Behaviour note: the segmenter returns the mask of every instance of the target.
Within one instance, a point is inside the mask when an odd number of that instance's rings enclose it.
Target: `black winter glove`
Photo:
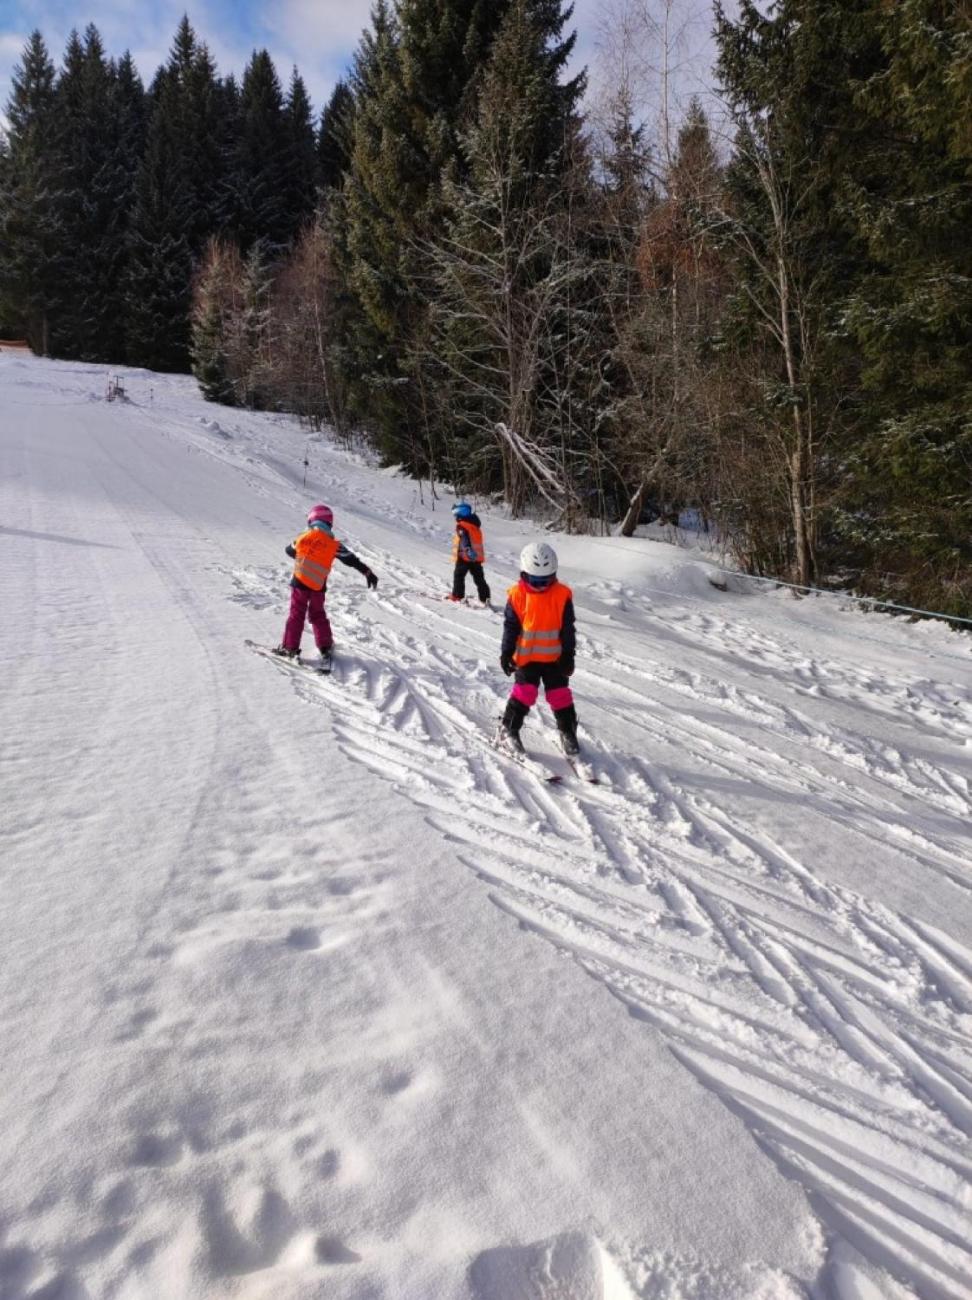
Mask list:
[[[573,656],[566,655],[562,655],[558,662],[558,666],[561,672],[568,678],[572,676],[575,669],[575,665]]]
[[[515,666],[512,656],[506,655],[500,655],[500,664],[503,671],[506,676],[510,676],[514,671]]]
[[[368,588],[373,589],[377,588],[378,582],[377,576],[369,569],[364,574]]]

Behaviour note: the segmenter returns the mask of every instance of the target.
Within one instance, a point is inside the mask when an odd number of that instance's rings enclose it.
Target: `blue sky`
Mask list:
[[[55,62],[59,64],[70,29],[94,22],[100,31],[109,54],[117,55],[129,48],[146,83],[166,56],[179,20],[186,11],[198,35],[209,45],[221,73],[241,73],[253,48],[266,47],[271,52],[285,86],[295,63],[303,76],[318,111],[344,69],[369,16],[372,0],[79,0],[0,0],[0,113],[8,98],[11,74],[31,30],[41,29]],[[601,28],[614,0],[576,0],[573,24],[578,33],[577,63],[584,64],[593,57]],[[681,0],[682,9],[708,8],[708,0]]]

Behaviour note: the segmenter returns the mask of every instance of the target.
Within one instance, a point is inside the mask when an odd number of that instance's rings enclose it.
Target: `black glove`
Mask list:
[[[368,588],[373,589],[377,588],[378,582],[377,576],[369,569],[364,574]]]
[[[567,655],[562,655],[558,662],[558,668],[568,678],[572,676],[575,669],[575,665],[573,656]]]
[[[510,676],[514,671],[515,666],[512,656],[506,655],[500,655],[500,664],[503,671],[506,676]]]

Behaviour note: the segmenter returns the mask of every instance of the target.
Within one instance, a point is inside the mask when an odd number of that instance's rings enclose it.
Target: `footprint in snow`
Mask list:
[[[321,946],[321,937],[319,931],[312,927],[294,927],[288,934],[286,940],[287,947],[301,951],[309,951],[317,949]]]

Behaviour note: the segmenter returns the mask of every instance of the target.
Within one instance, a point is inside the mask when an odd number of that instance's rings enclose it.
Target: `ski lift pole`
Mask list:
[[[306,488],[307,471],[309,467],[309,442],[305,448],[305,452],[303,462],[304,471],[303,476],[302,487]]]

